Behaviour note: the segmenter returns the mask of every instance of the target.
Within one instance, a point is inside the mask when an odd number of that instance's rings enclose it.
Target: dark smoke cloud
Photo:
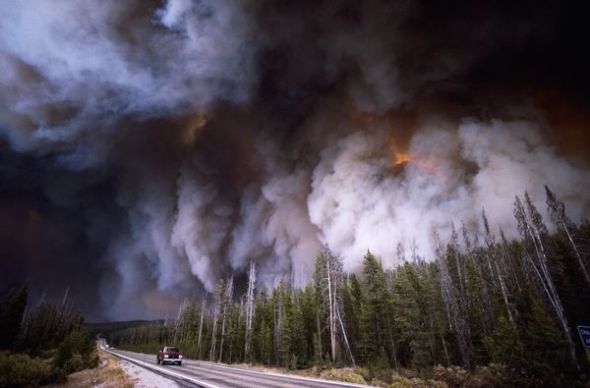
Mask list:
[[[588,63],[583,60],[584,9],[557,1],[503,2],[365,1],[301,1],[297,2],[186,0],[150,1],[41,1],[0,3],[0,241],[2,252],[0,289],[27,278],[36,293],[56,294],[71,286],[89,319],[157,317],[173,312],[183,297],[212,290],[219,277],[244,274],[251,259],[258,263],[260,283],[270,286],[282,277],[299,286],[309,279],[317,252],[326,247],[343,259],[346,270],[356,271],[367,248],[379,255],[388,268],[398,264],[397,241],[430,259],[433,233],[448,237],[452,221],[477,229],[477,219],[484,205],[494,226],[515,237],[511,206],[513,196],[527,190],[543,209],[543,184],[548,184],[565,200],[572,219],[588,217],[590,196],[582,190],[590,181],[588,169]]]

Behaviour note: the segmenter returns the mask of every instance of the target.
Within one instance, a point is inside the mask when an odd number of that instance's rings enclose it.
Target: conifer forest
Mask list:
[[[181,347],[186,356],[197,359],[228,363],[252,363],[294,369],[339,366],[365,367],[374,370],[390,370],[425,377],[454,365],[468,371],[485,370],[500,377],[495,382],[516,385],[551,385],[570,384],[588,371],[588,362],[575,326],[590,323],[590,225],[587,220],[575,224],[569,219],[564,204],[546,187],[547,220],[543,218],[526,193],[514,201],[514,217],[521,239],[509,241],[501,231],[490,230],[487,213],[482,212],[480,234],[462,225],[455,225],[450,241],[437,241],[436,257],[423,258],[415,253],[415,248],[398,245],[398,260],[404,264],[392,269],[384,269],[379,259],[368,250],[359,273],[344,273],[339,259],[326,250],[316,257],[314,279],[302,289],[291,288],[286,280],[270,290],[258,287],[256,281],[256,264],[251,262],[247,287],[237,293],[232,275],[218,283],[215,292],[199,298],[185,300],[174,319],[131,327],[109,333],[109,339],[114,346],[153,354],[163,344],[174,344]]]

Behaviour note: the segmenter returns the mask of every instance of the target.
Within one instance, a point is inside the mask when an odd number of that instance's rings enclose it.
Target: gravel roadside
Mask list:
[[[176,388],[180,386],[173,381],[132,363],[124,360],[118,360],[120,366],[124,371],[132,382],[134,388]]]
[[[99,366],[93,369],[89,369],[74,373],[68,376],[67,382],[60,384],[53,384],[42,387],[44,388],[86,388],[90,387],[97,388],[175,388],[180,387],[174,381],[147,370],[127,361],[118,358],[100,350],[98,353],[100,360]]]

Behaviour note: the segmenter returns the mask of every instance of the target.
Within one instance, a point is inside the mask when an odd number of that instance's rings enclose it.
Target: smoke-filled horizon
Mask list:
[[[297,2],[193,0],[143,1],[34,1],[0,2],[0,251],[0,290],[27,279],[36,295],[61,293],[69,286],[90,320],[152,318],[172,313],[184,297],[212,291],[219,278],[245,275],[250,260],[257,262],[259,285],[273,285],[283,277],[298,287],[310,279],[316,254],[326,248],[342,259],[346,272],[358,271],[365,251],[372,250],[388,269],[399,263],[398,243],[431,261],[435,234],[445,241],[454,223],[476,233],[484,208],[494,230],[517,237],[512,214],[513,197],[528,191],[540,210],[544,210],[544,185],[549,185],[566,204],[568,214],[574,221],[589,217],[590,207],[588,156],[590,118],[587,61],[583,60],[585,23],[582,9],[556,1],[495,2],[373,1],[301,1]]]

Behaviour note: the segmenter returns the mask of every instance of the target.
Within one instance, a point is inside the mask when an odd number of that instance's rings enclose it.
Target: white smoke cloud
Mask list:
[[[11,94],[2,93],[0,121],[12,125],[0,125],[18,148],[25,149],[58,144],[67,149],[73,148],[71,142],[78,143],[90,132],[103,131],[108,136],[114,124],[111,118],[129,114],[148,116],[189,112],[218,100],[245,101],[255,80],[251,64],[255,48],[248,40],[250,26],[239,5],[205,0],[188,8],[186,3],[170,0],[158,14],[162,25],[150,21],[150,17],[129,20],[139,2],[100,1],[84,0],[73,2],[64,0],[50,1],[39,0],[30,2],[8,1],[0,3],[0,61],[9,70],[0,74],[0,82]]]
[[[577,183],[584,186],[590,183],[590,174],[587,169],[573,165],[550,144],[540,125],[533,122],[521,121],[508,122],[496,120],[486,124],[467,119],[458,129],[461,145],[461,156],[477,165],[478,171],[472,179],[470,196],[475,203],[485,207],[490,219],[499,227],[515,235],[512,207],[507,205],[507,201],[528,191],[536,206],[542,214],[546,213],[544,185],[548,185],[566,203],[568,212],[573,219],[580,221],[588,214],[590,204],[588,195],[578,189]]]
[[[231,205],[221,199],[220,188],[215,185],[215,176],[210,172],[201,170],[203,167],[199,165],[199,158],[192,158],[183,169],[178,180],[178,196],[176,220],[172,234],[172,243],[188,259],[192,273],[198,277],[208,291],[213,291],[217,280],[224,275],[224,263],[223,250],[226,238],[230,231],[234,211]]]
[[[466,224],[470,232],[479,233],[481,212],[485,208],[494,231],[503,229],[508,237],[517,237],[512,211],[513,196],[528,191],[541,212],[545,212],[543,184],[549,185],[565,199],[571,216],[588,214],[588,196],[567,182],[590,182],[590,173],[570,164],[549,145],[539,126],[527,121],[500,121],[484,122],[468,119],[454,126],[449,123],[437,127],[430,125],[418,128],[411,140],[408,152],[412,160],[403,166],[392,166],[391,131],[388,127],[368,125],[364,130],[354,131],[324,149],[317,164],[301,165],[290,173],[281,168],[280,157],[272,153],[265,153],[273,168],[261,174],[265,177],[260,185],[252,185],[240,192],[237,208],[216,182],[216,172],[210,169],[199,154],[189,157],[181,169],[174,194],[171,186],[165,191],[160,183],[123,206],[130,208],[134,255],[119,257],[124,295],[137,281],[136,275],[128,276],[124,269],[143,261],[160,290],[170,290],[190,284],[189,272],[210,292],[219,278],[246,271],[250,260],[258,262],[261,283],[271,286],[281,279],[293,280],[296,285],[303,285],[312,275],[314,258],[321,249],[328,248],[342,259],[345,271],[358,271],[367,249],[379,256],[385,266],[391,268],[398,264],[397,246],[401,241],[408,255],[411,245],[416,244],[419,254],[427,260],[434,259],[435,232],[444,243],[450,237],[452,225]],[[145,187],[150,185],[133,183],[133,187]]]
[[[401,174],[391,169],[388,142],[388,135],[385,131],[353,133],[325,150],[313,176],[313,189],[309,197],[310,219],[318,228],[321,242],[343,259],[345,269],[351,271],[358,270],[364,253],[369,249],[380,257],[387,268],[398,264],[396,250],[399,241],[408,249],[415,240],[419,254],[428,259],[434,259],[434,233],[438,234],[444,243],[450,236],[453,221],[456,225],[463,223],[473,231],[480,222],[481,211],[485,208],[494,230],[502,228],[509,237],[517,238],[512,212],[513,197],[528,191],[541,212],[545,213],[543,185],[547,184],[566,198],[568,207],[573,215],[588,214],[588,197],[568,182],[590,182],[590,174],[570,164],[546,143],[539,127],[529,122],[512,122],[494,121],[489,123],[467,120],[455,129],[420,129],[412,139],[409,152],[412,159]]]
[[[492,226],[516,238],[511,206],[514,196],[528,191],[541,211],[545,210],[543,184],[549,185],[565,203],[574,220],[589,214],[590,196],[581,189],[590,183],[588,170],[572,164],[551,145],[542,127],[525,108],[510,108],[530,121],[452,119],[417,126],[410,135],[371,118],[359,124],[347,112],[390,114],[393,107],[420,105],[412,99],[428,84],[436,96],[436,82],[465,71],[495,44],[491,42],[482,49],[433,53],[433,62],[421,65],[429,45],[418,47],[416,58],[409,53],[419,38],[399,36],[414,6],[403,2],[386,8],[371,4],[322,3],[315,16],[303,21],[298,7],[285,15],[270,2],[166,0],[158,8],[148,9],[141,0],[9,1],[0,2],[0,135],[18,152],[57,159],[56,168],[107,177],[117,211],[87,231],[94,242],[104,239],[106,272],[100,290],[113,318],[124,318],[166,312],[177,298],[203,290],[212,291],[220,278],[246,272],[250,260],[257,261],[260,282],[270,287],[283,277],[300,287],[311,277],[316,254],[325,247],[343,259],[345,271],[358,271],[367,249],[378,255],[386,267],[398,265],[397,244],[402,242],[408,252],[414,241],[421,256],[433,259],[435,232],[444,242],[451,232],[451,221],[477,231],[481,211],[485,208]],[[76,180],[62,182],[49,173],[43,188],[48,201],[63,208],[88,189]],[[409,163],[393,166],[391,145],[398,137],[409,138]],[[89,202],[70,206],[91,207],[87,214],[98,214],[102,208]],[[104,224],[122,218],[121,224],[110,230]],[[425,110],[438,107],[435,98]]]
[[[266,265],[272,274],[280,276],[287,271],[292,271],[294,286],[304,286],[311,276],[314,260],[321,248],[317,235],[317,231],[310,222],[307,210],[306,195],[309,189],[309,174],[300,170],[291,175],[274,177],[272,181],[265,184],[262,188],[263,197],[271,206],[271,212],[269,217],[263,225],[262,237],[264,241],[272,246],[274,255],[282,265],[277,268],[277,259]]]

